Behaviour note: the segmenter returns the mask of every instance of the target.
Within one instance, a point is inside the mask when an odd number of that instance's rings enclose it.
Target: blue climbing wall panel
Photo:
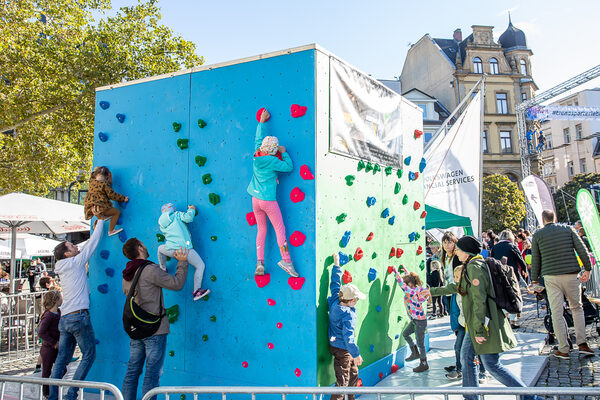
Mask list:
[[[316,364],[315,251],[315,180],[304,180],[298,171],[303,163],[315,172],[315,83],[314,49],[263,59],[99,90],[96,96],[94,166],[107,165],[113,173],[113,189],[131,198],[120,216],[127,237],[137,237],[147,245],[152,259],[156,260],[158,224],[161,204],[172,202],[182,211],[191,203],[198,208],[198,215],[190,227],[195,248],[206,263],[203,287],[212,290],[207,301],[192,301],[193,268],[181,292],[164,291],[166,308],[178,304],[180,313],[177,321],[171,325],[161,385],[316,385]],[[291,255],[298,272],[307,279],[300,290],[291,289],[287,274],[275,265],[280,257],[273,230],[270,226],[266,244],[266,268],[272,281],[260,289],[254,279],[256,226],[248,225],[246,214],[252,211],[251,198],[245,191],[252,174],[252,161],[257,109],[267,107],[273,116],[267,124],[270,130],[288,150],[294,163],[294,171],[279,176],[278,200],[285,220],[288,238],[297,230],[308,238],[298,247],[290,246]],[[88,379],[106,381],[121,386],[129,355],[129,340],[122,328],[121,315],[124,302],[121,273],[127,261],[122,254],[122,241],[115,237],[104,237],[90,263],[91,315],[98,342],[97,357]],[[294,119],[289,111],[292,104],[307,106],[307,113]],[[293,203],[289,195],[296,186],[305,194],[304,201]],[[189,148],[181,150],[177,145],[177,139],[189,139]],[[209,193],[220,195],[220,202],[214,205],[209,202]],[[195,156],[207,157],[206,165],[197,166]],[[213,182],[204,185],[202,177],[210,173]],[[174,272],[176,265],[174,259],[167,264],[169,272]],[[96,289],[103,284],[109,285],[105,295]],[[101,249],[110,252],[107,260],[100,256]],[[117,112],[126,116],[122,124],[116,117]],[[106,272],[107,267],[116,271],[112,278]],[[203,119],[207,125],[201,129],[197,119]],[[173,122],[181,124],[179,132],[174,131]],[[101,100],[110,104],[105,110],[100,106]]]

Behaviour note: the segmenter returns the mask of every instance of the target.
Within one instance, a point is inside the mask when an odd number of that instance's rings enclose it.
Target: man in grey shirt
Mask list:
[[[164,308],[162,288],[178,291],[183,288],[188,273],[187,250],[179,249],[173,255],[178,261],[176,273],[172,275],[162,269],[156,264],[147,262],[149,254],[145,245],[136,238],[131,238],[123,245],[123,253],[129,260],[123,273],[123,293],[128,293],[135,275],[139,268],[145,265],[140,275],[135,292],[135,302],[143,309],[148,312],[159,315]],[[164,314],[159,328],[155,334],[147,338],[138,340],[130,339],[130,357],[126,374],[124,379],[122,391],[125,400],[136,400],[138,381],[145,364],[146,370],[142,387],[142,397],[153,388],[159,386],[159,380],[165,357],[167,335],[169,331],[169,320]]]

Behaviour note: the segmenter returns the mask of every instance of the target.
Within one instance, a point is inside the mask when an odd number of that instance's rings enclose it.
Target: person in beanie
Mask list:
[[[330,347],[330,352],[334,357],[334,367],[336,378],[336,386],[358,386],[358,368],[363,362],[356,340],[355,332],[357,320],[355,306],[358,300],[366,297],[356,286],[351,284],[341,285],[342,272],[339,263],[339,253],[333,254],[334,264],[332,268],[330,285],[331,295],[328,299],[329,311],[329,326],[328,330]],[[331,400],[341,400],[345,398],[343,394],[331,395]],[[355,395],[348,395],[348,400],[354,400]]]
[[[492,299],[492,285],[484,259],[480,254],[483,244],[476,238],[469,235],[459,239],[456,244],[456,255],[463,265],[459,280],[440,288],[430,288],[431,295],[449,295],[457,293],[461,296],[462,306],[467,329],[461,350],[462,376],[463,387],[478,387],[477,366],[474,361],[478,354],[487,371],[501,383],[509,387],[525,387],[523,381],[508,370],[501,362],[499,357],[501,353],[515,347],[516,340],[509,323],[504,313]],[[542,400],[537,396],[522,396],[522,400]],[[468,400],[477,400],[477,395],[463,396]]]

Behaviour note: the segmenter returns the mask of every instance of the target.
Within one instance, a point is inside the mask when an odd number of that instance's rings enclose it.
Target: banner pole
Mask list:
[[[482,208],[483,186],[483,159],[484,155],[483,148],[483,133],[485,125],[484,124],[484,116],[485,94],[485,79],[487,75],[485,73],[481,80],[481,88],[480,119],[480,127],[481,125],[480,134],[480,158],[479,181],[479,208],[478,231],[476,235],[481,236],[482,232]]]

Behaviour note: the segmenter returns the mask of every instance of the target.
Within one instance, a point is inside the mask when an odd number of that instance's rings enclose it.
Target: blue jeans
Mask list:
[[[481,354],[479,357],[488,372],[501,383],[508,387],[526,387],[522,380],[511,373],[507,368],[503,366],[500,360],[499,354]],[[475,353],[468,329],[461,350],[461,360],[463,367],[463,387],[479,387],[478,374],[478,366],[474,363]],[[540,397],[528,395],[530,396],[520,396],[524,400],[536,400]],[[477,400],[477,396],[473,395],[463,397],[468,400]]]
[[[159,381],[165,359],[167,334],[154,335],[140,340],[130,339],[130,357],[126,374],[124,378],[122,392],[125,400],[136,400],[138,381],[143,369],[145,362],[146,368],[142,389],[142,396],[152,389],[159,386]],[[154,396],[152,400],[157,399]]]
[[[466,332],[465,328],[461,326],[460,325],[456,331],[455,330],[456,336],[455,344],[454,346],[456,361],[456,370],[460,372],[461,370],[462,372],[461,354],[461,350],[465,336],[465,332]]]
[[[51,378],[60,379],[64,376],[67,364],[71,361],[77,344],[82,352],[82,358],[73,376],[72,380],[85,380],[86,377],[96,357],[96,347],[94,331],[91,322],[90,316],[88,310],[78,314],[70,314],[64,315],[60,318],[59,327],[60,336],[58,356],[52,369]],[[73,400],[77,399],[78,392],[77,388],[71,387],[64,397],[67,400]],[[58,400],[58,386],[50,386],[49,400]]]

